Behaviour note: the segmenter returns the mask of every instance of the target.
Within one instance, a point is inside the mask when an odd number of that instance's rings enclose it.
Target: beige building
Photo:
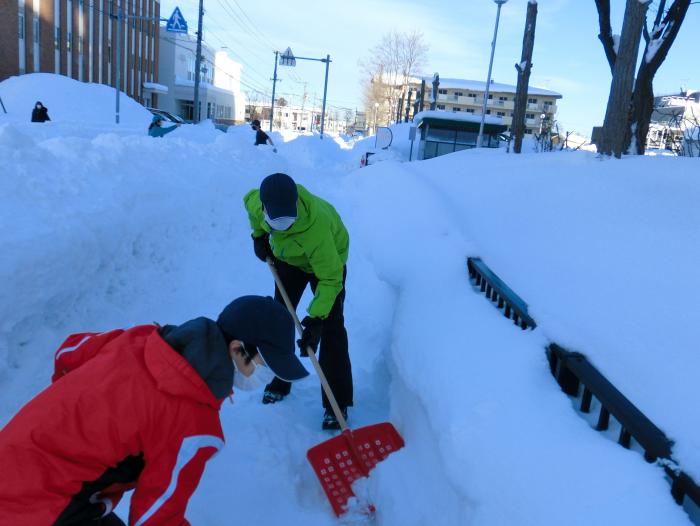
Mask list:
[[[481,116],[486,83],[482,81],[440,78],[436,109],[451,112],[464,112]],[[556,92],[531,86],[528,91],[528,100],[526,108],[526,134],[539,133],[543,127],[551,126],[557,110],[557,100],[563,96]],[[503,123],[510,129],[513,117],[516,86],[492,82],[490,86],[487,104],[486,114],[501,118]],[[432,77],[426,77],[426,94],[424,98],[424,107],[417,110],[429,109],[432,90]],[[415,102],[420,98],[421,79],[417,79],[409,85],[414,92],[412,97]]]

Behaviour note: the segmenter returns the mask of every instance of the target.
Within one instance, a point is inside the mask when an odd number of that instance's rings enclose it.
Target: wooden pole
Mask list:
[[[537,3],[528,2],[522,52],[521,57],[521,62],[515,65],[518,75],[512,124],[511,129],[514,136],[514,140],[513,153],[521,153],[523,137],[525,133],[525,120],[529,81],[532,65],[532,55],[534,46],[537,11]]]

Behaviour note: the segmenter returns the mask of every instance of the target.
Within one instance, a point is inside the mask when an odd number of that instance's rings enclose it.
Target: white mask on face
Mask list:
[[[235,361],[234,363],[234,368],[235,368],[233,384],[235,388],[246,391],[253,391],[265,386],[274,379],[275,375],[269,367],[252,362],[254,365],[254,369],[250,376],[246,376],[235,367]]]
[[[279,231],[285,231],[289,229],[295,221],[297,217],[281,217],[273,219],[269,218],[266,211],[264,211],[264,217],[266,222],[270,227],[271,229]]]

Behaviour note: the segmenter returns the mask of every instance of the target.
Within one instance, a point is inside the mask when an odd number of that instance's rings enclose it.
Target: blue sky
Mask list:
[[[362,109],[359,62],[387,31],[421,30],[430,48],[425,74],[439,73],[444,78],[486,79],[496,8],[492,0],[468,0],[461,2],[445,0],[420,1],[408,0],[306,0],[302,1],[205,0],[204,39],[215,48],[228,47],[233,58],[243,63],[242,90],[256,89],[270,91],[275,49],[282,51],[290,47],[296,56],[322,57],[331,54],[328,100],[332,106]],[[557,116],[562,129],[590,134],[591,127],[603,121],[611,76],[598,36],[598,23],[594,0],[539,0],[531,85],[551,89],[563,95]],[[700,28],[700,5],[691,5],[683,27],[667,59],[656,76],[655,89],[657,93],[676,92],[682,85],[700,90],[700,68],[698,64],[697,32]],[[509,0],[502,9],[492,77],[498,82],[516,84],[515,65],[520,58],[527,0]],[[322,63],[297,61],[297,68],[278,68],[278,75],[283,79],[276,89],[283,96],[299,104],[306,85],[309,103],[322,97],[324,68]],[[197,0],[161,0],[162,16],[169,16],[175,6],[179,6],[193,33],[196,29]],[[613,32],[620,33],[625,0],[613,0]]]

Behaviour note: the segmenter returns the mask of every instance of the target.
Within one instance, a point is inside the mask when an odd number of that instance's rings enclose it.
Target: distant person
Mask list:
[[[48,115],[48,111],[46,107],[39,101],[37,101],[31,115],[31,122],[44,122],[52,120]]]
[[[251,124],[252,129],[256,131],[255,146],[268,144],[273,146],[273,152],[278,152],[272,140],[261,128],[261,124],[259,120],[254,119]]]
[[[148,131],[149,136],[154,137],[162,137],[167,134],[173,131],[180,126],[180,123],[176,123],[175,125],[168,127],[163,127],[163,118],[155,114],[150,125]]]
[[[263,261],[271,257],[291,302],[296,308],[307,286],[311,286],[314,296],[307,308],[308,315],[302,320],[303,332],[298,344],[303,357],[308,345],[315,351],[320,345],[319,362],[345,419],[348,406],[353,406],[353,389],[351,365],[348,348],[348,338],[343,315],[345,295],[346,267],[349,250],[349,235],[339,215],[333,206],[295,182],[290,176],[282,173],[276,173],[266,177],[261,183],[259,189],[253,189],[243,197],[251,227],[255,255]],[[265,387],[262,403],[267,404],[281,402],[290,392],[291,384],[278,376]],[[333,430],[341,428],[325,394],[322,390],[322,404],[325,410],[322,428]],[[275,299],[283,304],[283,296],[275,286]]]
[[[70,335],[56,352],[52,384],[26,404],[0,432],[0,525],[40,526],[124,526],[113,510],[125,492],[134,489],[130,503],[129,524],[144,526],[189,526],[184,516],[188,502],[198,485],[207,461],[225,445],[220,418],[221,403],[236,389],[247,390],[261,388],[276,375],[294,381],[309,375],[295,355],[293,319],[284,307],[269,297],[245,296],[232,301],[221,313],[216,322],[203,316],[176,326],[145,325],[99,333],[85,333]],[[245,473],[237,473],[232,489],[245,482]]]

